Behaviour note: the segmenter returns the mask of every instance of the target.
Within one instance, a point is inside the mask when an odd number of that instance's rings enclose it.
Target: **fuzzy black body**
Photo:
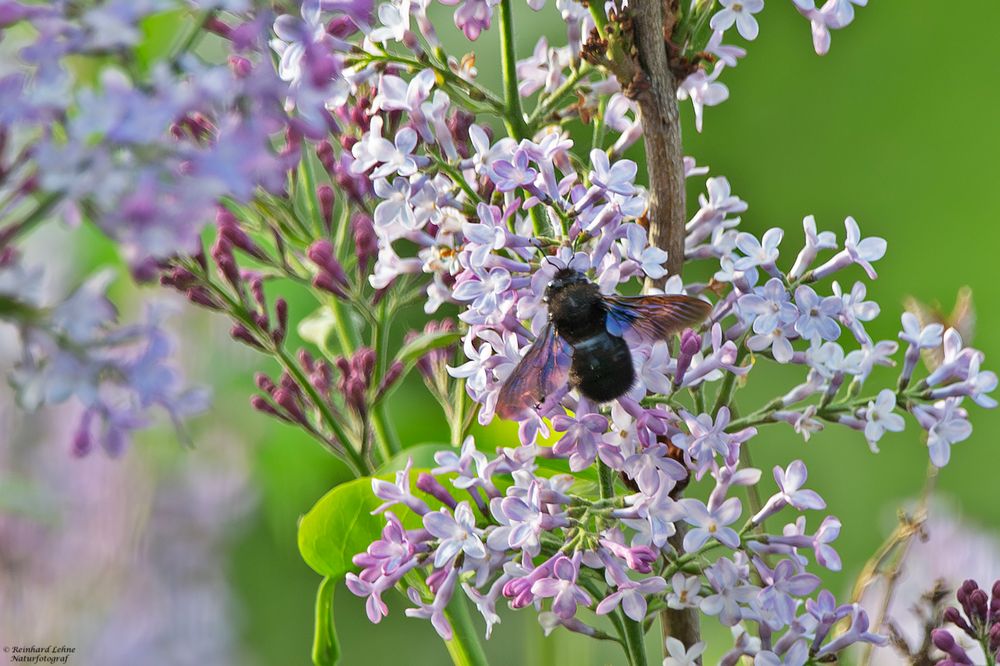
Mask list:
[[[572,349],[572,360],[570,370],[570,384],[580,390],[583,395],[597,402],[606,402],[624,395],[634,384],[635,374],[630,350],[625,340],[608,332],[607,325],[608,309],[597,285],[578,272],[566,268],[558,272],[546,291],[550,320],[556,331]]]
[[[496,413],[502,418],[522,421],[531,410],[537,410],[553,396],[562,396],[567,383],[586,397],[597,402],[607,402],[626,394],[636,381],[632,353],[623,336],[627,330],[643,340],[655,342],[703,321],[712,309],[707,301],[684,295],[605,296],[582,272],[566,268],[558,271],[546,289],[545,300],[548,306],[549,322],[501,386],[496,403]]]

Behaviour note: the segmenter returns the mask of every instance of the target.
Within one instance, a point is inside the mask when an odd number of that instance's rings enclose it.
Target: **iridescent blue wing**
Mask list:
[[[608,309],[607,326],[608,332],[619,337],[629,328],[650,341],[663,339],[688,327],[695,326],[707,318],[712,308],[711,304],[698,298],[682,295],[649,295],[632,297],[620,296],[609,296],[604,298]]]
[[[553,325],[548,324],[501,387],[495,412],[504,419],[517,420],[528,410],[537,408],[546,398],[567,384],[571,359],[571,350],[567,343],[556,333]]]

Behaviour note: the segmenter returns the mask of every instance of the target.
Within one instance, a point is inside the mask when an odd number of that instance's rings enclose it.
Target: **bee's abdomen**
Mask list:
[[[606,402],[622,396],[633,386],[635,375],[630,350],[624,339],[609,334],[605,332],[585,339],[573,345],[573,355],[570,376],[571,383],[587,397],[597,402]]]

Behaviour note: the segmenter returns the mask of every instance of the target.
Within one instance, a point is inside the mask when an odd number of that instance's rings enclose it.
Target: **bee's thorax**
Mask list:
[[[550,318],[559,334],[571,345],[598,334],[603,334],[606,330],[606,309],[597,285],[588,281],[571,283],[567,285],[549,289],[547,293]]]

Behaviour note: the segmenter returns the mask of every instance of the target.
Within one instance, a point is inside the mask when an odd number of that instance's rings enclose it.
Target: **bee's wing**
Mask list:
[[[615,296],[604,297],[608,313],[607,327],[610,333],[620,336],[630,328],[645,338],[652,340],[664,339],[672,334],[699,323],[707,318],[712,308],[710,303],[694,297],[682,295],[648,295],[635,297]]]
[[[567,343],[556,333],[553,325],[548,324],[501,387],[495,412],[504,419],[516,420],[527,410],[537,408],[547,396],[555,392],[567,383],[571,358],[570,349]]]

